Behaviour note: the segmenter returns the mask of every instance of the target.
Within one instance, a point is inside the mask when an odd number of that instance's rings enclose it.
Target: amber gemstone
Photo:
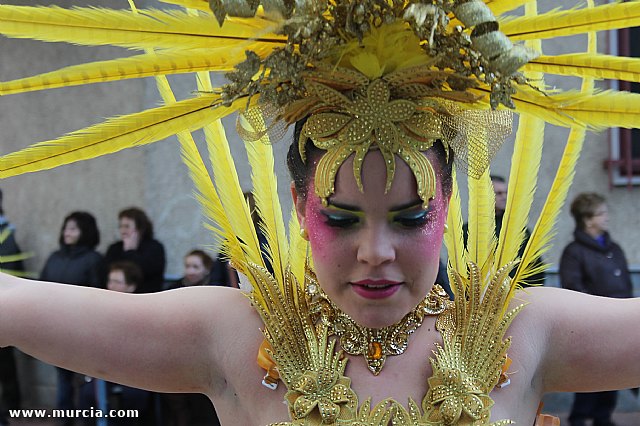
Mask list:
[[[370,359],[379,360],[382,356],[383,355],[381,342],[380,344],[380,342],[373,341],[375,342],[370,342],[368,348],[368,356]]]

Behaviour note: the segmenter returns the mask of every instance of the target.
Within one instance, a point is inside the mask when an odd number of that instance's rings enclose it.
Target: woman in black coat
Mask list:
[[[108,264],[121,261],[128,261],[134,263],[143,271],[143,282],[137,288],[136,293],[148,293],[162,291],[164,283],[164,274],[166,263],[165,250],[162,244],[154,238],[153,225],[144,211],[135,207],[122,210],[119,214],[119,229],[121,240],[110,245],[106,254],[106,260]]]
[[[99,231],[94,216],[86,212],[77,211],[71,213],[64,219],[59,238],[60,248],[50,255],[40,275],[40,280],[69,284],[97,287],[102,287],[106,271],[103,257],[95,249],[100,239]],[[58,377],[57,390],[57,408],[64,410],[74,410],[74,373],[65,369],[57,368]],[[72,425],[74,420],[69,418],[65,425]]]
[[[565,247],[561,259],[559,271],[562,287],[594,295],[609,297],[624,298],[632,297],[632,284],[627,262],[621,247],[611,240],[608,231],[608,209],[604,198],[597,193],[584,193],[577,196],[571,204],[571,212],[576,222],[576,228],[574,232],[574,241]],[[615,408],[617,397],[617,391],[590,393],[576,393],[569,420],[571,426],[582,426],[586,424],[587,419],[593,419],[593,426],[612,426],[611,416]]]

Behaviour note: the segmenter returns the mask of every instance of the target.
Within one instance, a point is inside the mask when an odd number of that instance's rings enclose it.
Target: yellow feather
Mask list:
[[[538,117],[552,124],[565,127],[584,127],[590,130],[599,130],[611,127],[640,128],[640,94],[610,90],[604,91],[571,91],[555,94],[545,94],[525,86],[519,86],[517,93],[512,96],[517,111]],[[479,95],[487,95],[490,91],[484,87],[471,90]],[[486,98],[478,103],[478,107],[486,103]]]
[[[225,240],[226,252],[227,256],[234,258],[243,254],[232,227],[227,217],[219,197],[206,167],[191,134],[186,132],[182,132],[177,135],[180,142],[182,160],[189,172],[189,174],[194,185],[194,193],[196,200],[200,203],[204,215],[207,220],[207,227],[213,231],[214,241],[216,245]],[[236,244],[228,244],[231,241]]]
[[[227,217],[214,185],[191,133],[186,131],[176,133],[181,149],[181,158],[188,170],[191,179],[194,185],[194,196],[201,206],[204,215],[207,220],[204,226],[211,230],[213,235],[214,245],[218,246],[223,243],[222,251],[228,258],[242,258],[243,254],[239,242]],[[174,104],[176,100],[169,83],[165,76],[157,76],[156,82],[160,94],[166,104]],[[154,55],[153,50],[149,49],[147,54]]]
[[[453,184],[452,193],[449,203],[449,208],[447,220],[447,225],[448,229],[444,236],[444,242],[446,247],[449,260],[449,265],[460,275],[466,274],[467,267],[466,250],[464,246],[463,224],[461,203],[455,170],[452,177]]]
[[[273,151],[268,136],[265,135],[262,139],[246,144],[248,157],[252,172],[253,193],[260,218],[262,229],[268,244],[268,252],[276,279],[279,284],[283,286],[288,259],[289,248],[277,188],[277,179],[275,173]],[[249,123],[243,120],[244,126],[249,126]],[[263,129],[254,129],[254,131],[262,131]]]
[[[244,106],[244,102],[238,102],[230,107],[219,106],[213,109],[211,105],[219,100],[219,95],[205,94],[199,97],[125,116],[110,119],[100,124],[76,131],[57,139],[38,143],[26,149],[0,157],[0,179],[24,173],[48,169],[70,163],[116,152],[128,148],[158,141],[184,130],[195,130],[218,118],[223,117]]]
[[[300,227],[295,209],[295,205],[293,205],[290,217],[289,226],[289,262],[291,269],[299,284],[303,285],[304,279],[305,269],[308,257],[307,255],[309,247],[308,243],[300,234]]]
[[[555,11],[531,17],[516,18],[500,24],[500,29],[513,40],[539,39],[578,34],[587,32],[638,26],[640,25],[640,2],[636,1],[621,3],[612,3],[586,9],[559,11]]]
[[[241,262],[237,267],[241,267],[243,263],[250,262],[260,266],[265,267],[261,252],[259,243],[248,205],[244,198],[242,189],[240,185],[236,169],[222,123],[218,121],[204,127],[205,135],[209,152],[210,161],[213,171],[216,186],[219,190],[221,201],[234,233],[241,242],[242,250],[244,254],[241,258],[233,257],[232,260]],[[246,106],[246,100],[242,100],[242,106]]]
[[[234,212],[230,213],[226,211],[221,199],[217,198],[215,201],[215,211],[216,215],[212,219],[222,226],[224,233],[224,238],[222,243],[221,251],[232,263],[237,270],[246,275],[248,275],[247,262],[251,261],[251,257],[247,258],[243,245],[238,237],[246,233],[255,232],[252,220],[233,224],[229,218]],[[197,83],[197,87],[200,92],[209,93],[213,91],[210,75],[208,72],[196,72]],[[218,138],[214,143],[228,145],[229,144],[219,119],[214,129],[217,133]],[[232,199],[236,199],[240,197],[244,198],[236,175],[236,184],[234,188],[239,191]],[[259,252],[260,248],[258,244],[248,251],[251,253]],[[236,230],[239,226],[247,228],[245,232],[237,232]],[[255,244],[257,241],[248,240],[246,244]],[[209,148],[211,145],[211,141],[209,136],[208,138]],[[210,135],[205,129],[205,136]],[[212,163],[212,170],[216,165]],[[234,159],[230,156],[232,164]],[[231,188],[225,188],[225,190],[231,190]],[[195,12],[188,11],[190,14]]]
[[[532,71],[563,75],[586,77],[590,77],[600,79],[611,79],[635,82],[640,82],[640,58],[629,58],[606,55],[583,53],[571,54],[553,56],[541,56],[531,61],[523,66],[522,70],[527,71]]]
[[[576,165],[581,153],[585,135],[585,128],[572,128],[569,135],[559,166],[540,215],[537,221],[523,255],[514,279],[517,283],[539,272],[540,266],[536,266],[536,261],[545,251],[549,246],[551,240],[555,234],[555,227],[558,216],[566,200],[567,195],[574,178]],[[588,33],[588,54],[595,54],[597,42],[595,33]],[[594,78],[584,78],[581,90],[587,93],[592,92],[594,85]],[[588,5],[593,8],[593,0],[588,0]]]
[[[496,255],[496,263],[497,269],[519,258],[519,251],[523,243],[535,192],[542,153],[545,124],[543,120],[526,114],[520,114],[518,128],[511,162],[512,166],[510,171],[506,207],[502,222]],[[535,16],[537,8],[535,3],[528,3],[525,7],[525,16]],[[538,51],[542,50],[540,40],[533,40],[526,43],[528,47]],[[542,74],[534,72],[526,75],[535,81],[542,81]]]
[[[481,267],[483,274],[486,273],[485,267],[489,265],[492,254],[495,249],[495,198],[488,169],[477,179],[470,176],[468,178],[469,196],[468,229],[467,247],[468,251],[468,259]]]
[[[33,39],[51,42],[66,42],[85,45],[110,45],[140,49],[146,48],[181,49],[232,47],[251,39],[264,41],[277,42],[284,40],[283,36],[272,34],[279,24],[265,18],[243,19],[228,19],[221,28],[213,16],[205,15],[193,16],[186,12],[172,11],[145,10],[139,14],[123,10],[114,10],[98,8],[83,8],[63,9],[55,6],[46,7],[8,6],[2,5],[0,9],[0,33],[8,37]]]
[[[510,172],[506,208],[501,228],[496,256],[496,265],[500,267],[517,259],[520,248],[522,246],[529,217],[529,213],[533,200],[540,163],[544,138],[544,121],[525,114],[520,114],[518,129],[511,163],[512,167]]]
[[[198,49],[179,51],[165,51],[106,61],[95,62],[67,67],[51,72],[21,79],[5,82],[0,82],[0,95],[4,95],[70,86],[153,76],[205,71],[231,71],[235,65],[245,60],[245,49],[252,50],[263,57],[269,54],[277,44],[260,42],[241,45],[236,48]]]

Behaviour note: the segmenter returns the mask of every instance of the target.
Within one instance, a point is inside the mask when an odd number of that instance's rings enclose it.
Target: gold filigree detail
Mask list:
[[[307,83],[312,95],[320,99],[321,104],[315,106],[315,110],[321,111],[326,110],[331,112],[320,112],[311,115],[303,127],[299,142],[299,151],[304,161],[307,138],[311,139],[316,147],[328,151],[318,162],[315,175],[315,193],[326,203],[327,198],[334,192],[336,174],[341,165],[351,154],[355,154],[353,162],[353,171],[358,187],[362,191],[361,169],[366,154],[373,148],[379,149],[385,160],[387,173],[385,193],[391,188],[395,171],[395,154],[408,164],[417,180],[418,193],[425,204],[435,195],[436,179],[433,167],[425,155],[421,153],[431,147],[436,139],[442,137],[442,120],[434,109],[423,103],[420,105],[408,99],[392,99],[388,83],[382,79],[375,79],[366,88],[353,91],[353,100],[344,94],[326,85],[312,81]]]
[[[498,382],[502,371],[502,367],[507,360],[506,353],[510,345],[510,338],[502,340],[506,330],[517,313],[522,309],[522,305],[505,312],[505,303],[511,289],[511,281],[509,273],[513,265],[509,264],[498,270],[484,290],[479,268],[474,263],[469,263],[469,277],[462,277],[454,271],[452,282],[456,295],[455,308],[447,311],[440,316],[436,324],[443,337],[443,346],[439,346],[434,358],[431,359],[433,374],[429,381],[429,390],[423,401],[423,409],[427,420],[435,424],[477,426],[489,424],[490,410],[494,403],[489,394]],[[502,421],[494,424],[510,424],[510,421]]]
[[[446,309],[450,302],[447,294],[440,285],[435,284],[427,296],[411,311],[402,318],[398,323],[378,329],[361,326],[349,316],[343,312],[323,293],[319,291],[319,296],[311,305],[311,312],[323,327],[328,327],[329,334],[338,336],[341,349],[351,355],[363,355],[369,369],[374,375],[378,375],[382,369],[388,356],[397,356],[403,354],[407,349],[410,336],[422,325],[425,315],[439,315]],[[314,281],[309,281],[308,285],[319,288]]]
[[[293,409],[295,418],[306,418],[310,420],[317,418],[321,423],[328,424],[334,423],[340,418],[352,418],[353,414],[348,403],[354,400],[355,394],[350,387],[350,379],[340,375],[336,371],[322,370],[318,372],[306,371],[297,379],[293,382],[291,387],[284,397]]]
[[[431,390],[432,404],[440,404],[440,409],[432,411],[429,421],[446,424],[457,424],[461,418],[463,414],[473,422],[482,421],[486,422],[490,413],[489,409],[494,404],[490,397],[484,394],[482,384],[476,379],[457,369],[447,369],[429,379],[429,383]]]
[[[239,97],[260,94],[261,100],[282,107],[303,98],[308,89],[300,78],[301,74],[322,64],[334,66],[344,57],[348,57],[358,47],[367,47],[366,38],[375,33],[382,33],[382,43],[355,56],[349,65],[356,69],[366,68],[371,71],[371,77],[378,77],[393,70],[398,63],[403,67],[418,63],[429,63],[428,69],[448,70],[462,78],[472,77],[475,82],[487,84],[491,89],[490,103],[494,109],[501,103],[513,108],[511,96],[514,92],[514,83],[523,84],[527,81],[517,70],[539,54],[533,50],[512,43],[499,29],[497,19],[482,0],[437,0],[428,4],[419,0],[397,1],[362,0],[352,2],[334,2],[311,0],[210,0],[210,7],[222,26],[227,15],[246,17],[255,15],[260,4],[267,14],[275,14],[286,18],[277,31],[287,37],[285,46],[274,50],[266,57],[258,59],[249,52],[246,64],[241,64],[228,76],[232,83],[224,88],[223,98],[230,103]],[[390,36],[386,30],[394,27],[400,28],[394,33],[401,38]],[[453,27],[451,18],[455,18],[460,25]],[[447,85],[442,82],[438,89],[448,89]]]

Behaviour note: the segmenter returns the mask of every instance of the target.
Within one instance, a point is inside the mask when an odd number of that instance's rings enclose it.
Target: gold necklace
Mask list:
[[[328,326],[329,334],[338,336],[341,347],[345,352],[351,355],[363,355],[371,372],[375,375],[379,374],[388,356],[400,355],[404,353],[408,345],[409,336],[421,326],[426,315],[439,315],[448,307],[450,302],[447,294],[440,285],[434,284],[427,296],[397,323],[378,329],[361,326],[336,306],[320,288],[314,278],[307,276],[307,294],[312,298],[310,310],[314,323],[319,321]]]

